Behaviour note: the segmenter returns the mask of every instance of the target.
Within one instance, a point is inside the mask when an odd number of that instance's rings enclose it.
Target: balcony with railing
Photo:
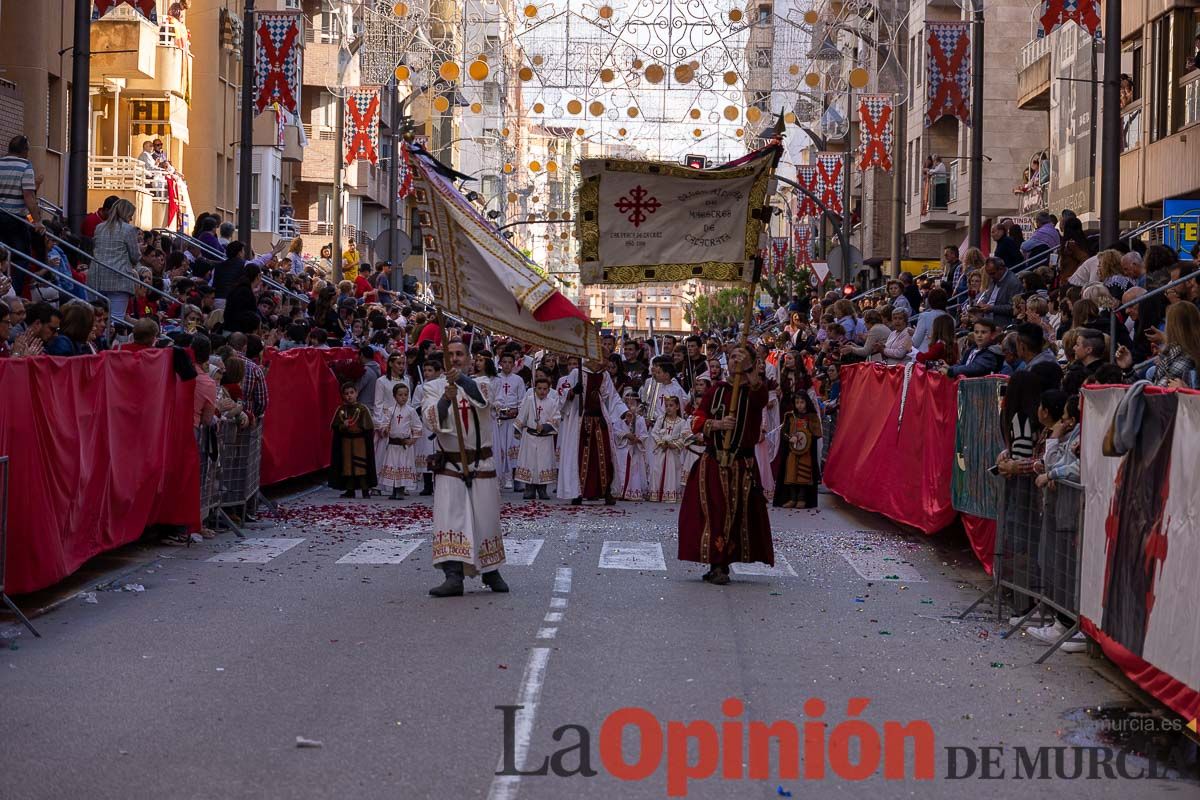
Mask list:
[[[135,212],[132,223],[140,228],[147,229],[160,225],[165,213],[167,198],[165,182],[146,168],[145,164],[137,159],[125,156],[93,156],[89,159],[87,182],[89,207],[97,207],[111,194],[134,203]],[[160,204],[160,208],[155,208],[156,203]]]
[[[156,73],[159,28],[127,4],[116,6],[101,18],[92,22],[90,27],[91,75],[132,80],[154,80]]]
[[[1021,50],[1018,59],[1017,86],[1017,97],[1018,107],[1024,109],[1049,109],[1050,77],[1050,40],[1048,36],[1034,39]]]
[[[193,57],[190,47],[190,35],[183,22],[173,17],[166,16],[159,25],[157,44],[155,50],[155,72],[150,78],[131,78],[125,89],[132,94],[153,93],[170,93],[186,99],[190,99],[192,88]]]
[[[322,245],[329,242],[333,239],[334,228],[331,222],[300,219],[292,219],[295,231],[294,235],[323,239]],[[365,250],[371,241],[371,237],[365,232],[353,225],[342,225],[342,241],[344,247],[352,238],[361,250]],[[312,251],[319,252],[319,245]]]
[[[1013,190],[1018,199],[1017,204],[1019,213],[1026,216],[1031,216],[1048,208],[1050,175],[1049,151],[1042,151],[1032,157],[1022,174],[1021,181]]]

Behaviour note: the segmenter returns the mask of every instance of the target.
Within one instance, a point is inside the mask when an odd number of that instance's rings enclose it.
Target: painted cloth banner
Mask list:
[[[757,157],[738,166],[711,170],[695,170],[676,164],[616,159],[587,159],[580,162],[582,180],[576,222],[582,262],[581,279],[584,284],[634,284],[644,282],[679,282],[695,278],[716,281],[749,281],[753,274],[753,264],[763,226],[758,214],[767,201],[767,191],[778,146],[758,151]]]
[[[1083,537],[1080,573],[1080,608],[1082,629],[1100,644],[1105,653],[1127,676],[1188,721],[1200,716],[1200,627],[1196,623],[1196,567],[1200,562],[1200,481],[1197,477],[1195,443],[1200,440],[1200,393],[1146,388],[1140,425],[1129,451],[1121,456],[1105,456],[1105,443],[1125,388],[1085,389],[1080,453],[1082,482],[1085,488]]]
[[[819,197],[817,167],[813,165],[798,165],[796,181],[808,192],[815,196]],[[798,216],[818,216],[820,212],[813,198],[801,192],[799,198]]]
[[[268,391],[271,396],[289,398],[287,404],[276,403],[264,417],[260,483],[265,486],[328,468],[331,454],[332,431],[328,423],[341,401],[338,381],[329,365],[334,358],[357,359],[357,352],[347,348],[330,349],[296,348],[282,352],[268,350],[264,362]]]
[[[812,230],[810,226],[802,222],[796,222],[794,229],[794,247],[796,266],[802,266],[812,268],[813,264],[812,253]]]
[[[450,313],[495,333],[506,334],[546,350],[591,359],[602,358],[599,336],[588,315],[561,294],[541,272],[496,231],[495,225],[483,217],[442,172],[451,172],[421,152],[413,151],[411,165],[417,218],[422,230],[429,285],[435,303]]]
[[[952,504],[961,514],[962,524],[973,551],[988,574],[992,574],[1002,479],[987,470],[996,463],[996,457],[1006,447],[1000,417],[1003,388],[1008,378],[991,376],[959,379],[957,387],[957,410],[954,463],[952,473]]]
[[[349,91],[345,101],[345,163],[348,167],[357,160],[365,160],[374,165],[378,163],[380,108],[380,87],[360,87]]]
[[[1068,22],[1073,21],[1086,30],[1092,37],[1100,38],[1100,19],[1096,0],[1046,0],[1042,4],[1042,14],[1039,20],[1041,24],[1036,33],[1037,38],[1043,38]]]
[[[0,360],[0,453],[10,456],[8,496],[8,550],[4,586],[7,593],[20,594],[48,587],[69,576],[92,557],[139,539],[152,524],[182,525],[196,531],[200,523],[200,483],[198,451],[193,426],[195,380],[181,381],[172,364],[177,352],[167,348],[138,352],[116,351],[70,358],[43,356]]]
[[[829,213],[839,215],[843,213],[842,197],[844,176],[843,171],[846,155],[838,153],[819,153],[816,158],[817,162],[816,167],[817,195]]]
[[[891,173],[892,167],[891,153],[894,141],[893,132],[893,123],[894,105],[890,95],[880,94],[862,95],[858,111],[860,123],[861,139],[859,150],[860,156],[859,167],[864,171],[875,166]]]
[[[151,23],[158,24],[157,4],[156,0],[94,0],[92,17],[93,21],[101,19],[115,8],[125,5],[129,6]]]
[[[301,28],[302,22],[299,12],[257,12],[258,24],[256,31],[255,82],[254,94],[256,114],[261,114],[274,102],[290,113],[298,115],[302,72],[301,55],[303,38]]]
[[[841,406],[833,442],[824,473],[825,486],[855,506],[879,513],[931,535],[951,524],[957,516],[951,502],[951,466],[953,462],[956,403],[955,381],[915,365],[905,393],[905,368],[865,362],[841,368]]]
[[[927,86],[925,127],[931,126],[944,116],[953,116],[969,126],[970,120],[968,99],[971,93],[970,57],[971,43],[970,22],[931,22],[926,24],[928,60],[927,65]]]

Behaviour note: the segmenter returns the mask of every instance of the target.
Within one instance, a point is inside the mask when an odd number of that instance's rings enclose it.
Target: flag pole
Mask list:
[[[451,408],[451,415],[454,419],[459,448],[460,464],[463,480],[466,487],[470,489],[471,481],[466,453],[465,440],[462,421],[457,408]],[[450,368],[448,349],[449,341],[445,321],[445,316],[443,310],[439,308],[437,318],[442,342],[444,371],[449,372]]]

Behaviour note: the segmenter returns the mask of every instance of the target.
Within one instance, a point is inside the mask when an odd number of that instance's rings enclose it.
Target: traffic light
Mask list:
[[[688,154],[685,158],[685,165],[690,168],[695,169],[704,169],[706,161],[705,156],[694,154]]]

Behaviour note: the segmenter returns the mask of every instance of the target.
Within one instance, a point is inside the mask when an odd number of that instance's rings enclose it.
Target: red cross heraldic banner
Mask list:
[[[581,281],[585,284],[633,284],[645,282],[679,282],[694,278],[715,281],[750,281],[763,225],[756,212],[765,205],[777,147],[769,146],[734,164],[711,170],[696,170],[677,164],[617,159],[589,159],[580,161],[581,184],[576,221],[581,260]]]
[[[1080,443],[1080,476],[1084,491],[1084,516],[1081,532],[1079,579],[1080,624],[1083,630],[1128,677],[1187,721],[1200,717],[1200,625],[1196,625],[1196,565],[1200,563],[1200,484],[1196,472],[1195,444],[1200,436],[1200,393],[1148,387],[1127,397],[1126,387],[1099,387],[1084,389]]]
[[[1041,24],[1035,35],[1040,39],[1070,21],[1074,21],[1091,35],[1098,38],[1100,34],[1100,20],[1097,0],[1045,0],[1042,5]]]
[[[797,223],[794,229],[794,248],[796,255],[796,265],[812,268],[813,264],[812,255],[812,230],[807,224],[801,223]]]
[[[380,115],[380,87],[360,87],[349,91],[345,100],[345,163],[348,167],[357,160],[365,160],[374,165],[378,162],[378,139]]]
[[[970,122],[968,98],[971,92],[970,59],[971,39],[969,22],[926,23],[926,40],[928,56],[927,69],[927,90],[925,124],[928,128],[944,116],[953,116],[969,126]]]
[[[843,169],[845,154],[839,153],[818,153],[816,160],[816,171],[817,189],[816,194],[829,213],[841,215],[843,211],[842,201],[843,187]]]
[[[115,8],[127,5],[149,21],[156,24],[158,23],[157,5],[156,0],[94,0],[93,6],[92,21],[99,20]]]
[[[894,106],[890,95],[869,94],[861,96],[858,112],[860,121],[861,140],[859,149],[860,157],[859,168],[864,171],[874,166],[890,172],[892,168],[891,151],[893,144],[893,120]]]
[[[257,12],[255,71],[255,86],[254,93],[256,114],[262,114],[272,103],[277,103],[291,114],[299,114],[301,55],[303,40],[301,15],[297,12]]]
[[[450,172],[422,152],[412,151],[410,161],[416,219],[420,224],[428,273],[427,283],[437,307],[495,334],[507,335],[547,350],[593,360],[602,357],[598,333],[588,315],[560,293],[540,271],[496,231],[495,225],[484,218],[439,170]]]
[[[809,193],[814,196],[818,195],[817,178],[817,167],[813,165],[798,165],[796,181]],[[797,215],[801,217],[808,216],[816,216],[820,213],[816,204],[812,197],[802,192],[799,196]]]

